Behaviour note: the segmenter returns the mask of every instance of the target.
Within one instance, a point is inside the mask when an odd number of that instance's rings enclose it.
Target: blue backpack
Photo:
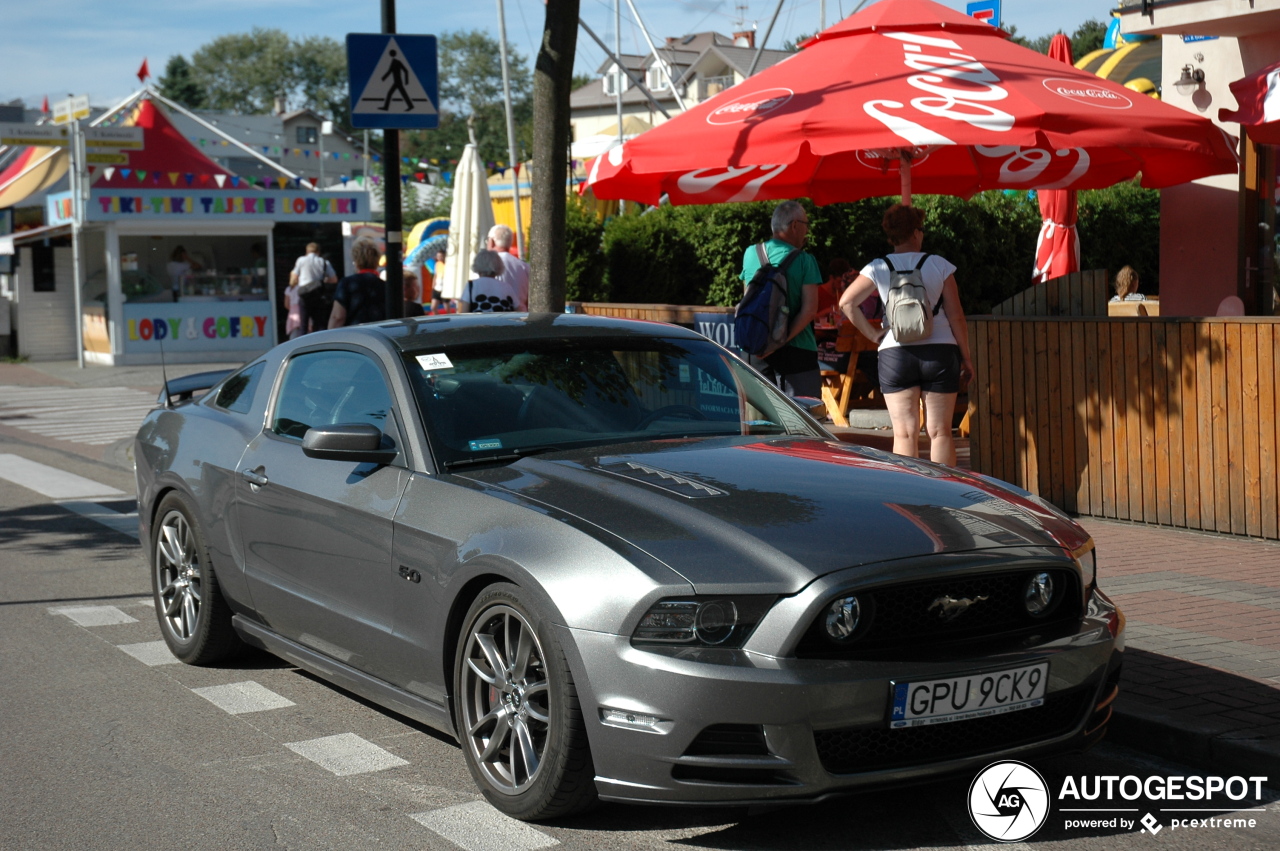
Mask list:
[[[786,269],[800,252],[793,249],[777,267],[770,265],[764,243],[756,245],[760,266],[747,287],[744,297],[738,304],[735,311],[735,341],[742,352],[761,357],[770,354],[786,343],[790,323]]]

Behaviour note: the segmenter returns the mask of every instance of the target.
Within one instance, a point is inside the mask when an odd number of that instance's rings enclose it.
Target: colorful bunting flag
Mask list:
[[[147,170],[137,169],[135,173],[140,184],[145,181],[147,174]]]
[[[168,175],[172,186],[176,186],[177,182],[181,175],[175,172],[169,172]]]
[[[216,183],[219,188],[223,188],[226,180],[226,176],[222,174],[218,174],[213,176]]]
[[[345,174],[340,176],[340,180],[343,186],[345,187],[349,181],[349,177]]]
[[[127,179],[131,173],[131,169],[122,168],[120,171],[123,179]]]
[[[104,169],[104,175],[106,180],[110,181],[114,174],[116,169],[110,166]]]
[[[193,173],[184,173],[183,177],[187,186],[191,186],[193,183],[195,177]]]

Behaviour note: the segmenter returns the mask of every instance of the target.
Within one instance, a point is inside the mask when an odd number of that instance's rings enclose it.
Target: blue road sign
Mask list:
[[[437,127],[439,122],[438,99],[438,73],[436,37],[427,35],[375,34],[347,34],[351,123],[354,128],[420,129]]]
[[[978,2],[969,2],[966,7],[966,14],[997,27],[1001,25],[1001,0],[978,0]]]

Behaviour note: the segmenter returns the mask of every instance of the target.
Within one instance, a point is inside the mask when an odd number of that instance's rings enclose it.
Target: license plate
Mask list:
[[[897,729],[932,725],[1002,714],[1043,705],[1047,682],[1048,662],[1028,666],[961,677],[909,683],[891,683],[894,697],[889,727]]]

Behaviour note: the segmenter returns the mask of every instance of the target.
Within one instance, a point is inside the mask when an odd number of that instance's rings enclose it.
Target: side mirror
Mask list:
[[[394,460],[398,454],[396,449],[381,449],[382,431],[375,426],[367,424],[351,424],[347,425],[320,426],[309,428],[303,439],[302,448],[305,455],[312,458],[363,463],[387,464]]]
[[[826,414],[826,404],[822,399],[804,396],[796,396],[792,398],[795,403],[804,409],[811,415],[820,418]]]

